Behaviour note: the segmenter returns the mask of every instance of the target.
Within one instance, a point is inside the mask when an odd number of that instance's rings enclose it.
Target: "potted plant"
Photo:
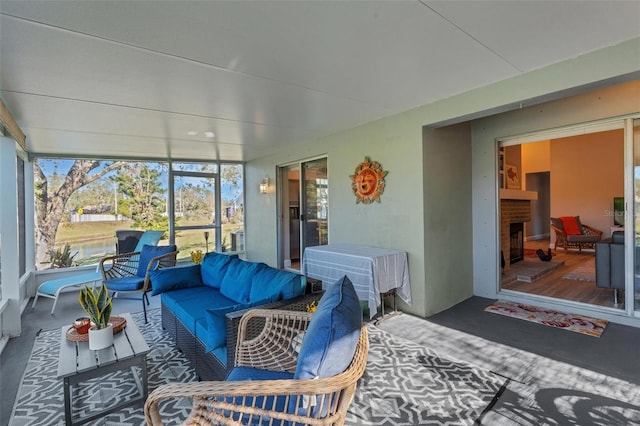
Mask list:
[[[113,344],[113,326],[109,321],[112,310],[112,299],[108,294],[108,290],[104,282],[101,287],[90,287],[86,284],[80,292],[79,297],[79,302],[81,306],[87,313],[93,325],[89,330],[89,348],[93,350],[97,350],[105,348]]]

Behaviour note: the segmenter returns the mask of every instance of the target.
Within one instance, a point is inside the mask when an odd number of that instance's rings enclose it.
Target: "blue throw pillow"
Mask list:
[[[226,314],[239,309],[241,305],[235,305],[226,307],[214,309],[206,309],[207,331],[207,335],[205,343],[207,353],[226,345]]]
[[[204,284],[210,287],[218,289],[220,288],[222,281],[226,273],[228,265],[232,259],[237,258],[237,255],[226,255],[214,252],[209,252],[204,257],[201,266],[201,270],[202,280]]]
[[[228,265],[227,271],[222,281],[220,288],[220,292],[229,299],[242,304],[248,304],[253,277],[268,265],[262,263],[250,262],[237,259],[232,259]]]
[[[145,277],[150,262],[153,258],[169,253],[176,251],[177,249],[175,245],[165,246],[158,246],[144,245],[140,253],[137,274],[140,277]]]
[[[152,287],[151,295],[156,295],[168,291],[194,287],[202,286],[202,283],[200,271],[200,265],[191,265],[184,267],[175,267],[153,270],[149,274]]]
[[[305,333],[300,349],[294,379],[303,379],[326,378],[342,373],[350,364],[355,354],[362,324],[362,315],[358,297],[349,279],[345,276],[334,284],[330,286],[322,297]],[[330,397],[326,396],[322,401],[310,401],[306,398],[294,398],[289,402],[288,413],[304,413],[308,408],[312,410],[311,415],[315,417],[326,415]]]
[[[362,323],[362,314],[358,297],[350,280],[345,276],[334,284],[330,286],[320,300],[316,311],[313,315],[304,337],[301,347],[295,374],[295,379],[310,379],[331,377],[344,371],[352,361],[360,334],[360,330]]]
[[[269,267],[266,267],[254,275],[252,281],[250,294],[249,298],[250,302],[266,299],[271,299],[272,301],[283,300],[287,300],[300,295],[304,294],[305,286],[303,285],[302,276],[298,274]]]

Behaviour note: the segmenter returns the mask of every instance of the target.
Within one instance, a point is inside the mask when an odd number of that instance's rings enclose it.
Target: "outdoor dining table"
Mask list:
[[[307,247],[303,254],[301,272],[305,275],[322,281],[324,289],[346,275],[352,282],[359,298],[368,303],[370,319],[374,317],[382,303],[381,295],[394,291],[406,304],[411,304],[411,296],[407,255],[405,251],[349,244],[331,244],[319,246]]]

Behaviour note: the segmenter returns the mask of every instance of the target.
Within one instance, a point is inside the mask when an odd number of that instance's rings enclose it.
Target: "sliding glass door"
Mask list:
[[[304,253],[304,248],[312,246],[325,245],[328,243],[328,210],[329,206],[328,193],[327,158],[322,158],[302,163],[302,196],[301,205],[302,209],[300,218],[302,225],[302,250]]]
[[[633,209],[632,220],[627,214],[626,221],[629,226],[633,226],[634,231],[632,248],[634,253],[627,253],[627,259],[633,259],[632,274],[627,273],[627,276],[633,276],[632,282],[627,282],[627,292],[625,292],[625,302],[632,306],[635,311],[635,316],[640,316],[640,223],[639,219],[640,213],[640,119],[631,120],[630,118],[626,127],[633,144],[633,193],[632,197],[633,201],[633,205],[627,202],[626,210]]]
[[[328,188],[327,157],[299,162],[279,167],[278,173],[279,203],[279,256],[278,263],[281,268],[299,269],[305,247],[315,246],[328,244],[328,211],[329,207]]]

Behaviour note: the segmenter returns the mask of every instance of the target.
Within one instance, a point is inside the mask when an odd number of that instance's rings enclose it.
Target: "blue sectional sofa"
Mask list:
[[[161,294],[162,326],[175,340],[177,346],[195,366],[196,372],[201,380],[223,380],[226,376],[227,366],[232,366],[239,318],[247,310],[255,307],[268,308],[282,307],[289,301],[296,300],[305,294],[306,280],[303,275],[276,269],[262,263],[244,261],[234,255],[230,256],[213,252],[206,254],[201,264],[159,269],[150,273],[152,295]]]

